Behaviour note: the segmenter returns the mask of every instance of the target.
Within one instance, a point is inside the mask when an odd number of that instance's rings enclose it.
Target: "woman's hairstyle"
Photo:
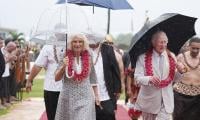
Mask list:
[[[74,34],[69,36],[69,38],[67,42],[67,49],[73,50],[72,49],[72,42],[77,38],[83,40],[84,45],[83,49],[86,50],[90,49],[89,48],[89,45],[87,37],[83,34],[79,33],[80,34]]]

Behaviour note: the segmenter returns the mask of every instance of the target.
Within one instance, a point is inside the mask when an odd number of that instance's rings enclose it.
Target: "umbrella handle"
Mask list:
[[[66,51],[67,49],[67,44],[68,34],[66,32]]]

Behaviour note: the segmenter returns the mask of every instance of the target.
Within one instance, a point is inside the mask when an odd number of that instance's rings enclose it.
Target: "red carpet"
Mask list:
[[[46,111],[44,111],[41,116],[40,119],[41,120],[47,120],[47,118]]]
[[[117,119],[115,120],[131,120],[129,116],[128,115],[127,111],[126,110],[122,105],[118,105],[118,107],[116,113],[116,117]],[[46,112],[44,111],[41,116],[40,119],[41,120],[47,120]]]
[[[118,105],[117,108],[116,116],[116,120],[131,120],[131,119],[128,115],[127,111],[122,105]]]

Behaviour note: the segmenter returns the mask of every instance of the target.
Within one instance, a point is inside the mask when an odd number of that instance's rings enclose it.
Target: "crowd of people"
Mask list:
[[[28,60],[27,48],[21,48],[19,42],[9,38],[5,40],[4,39],[0,37],[0,49],[1,65],[0,70],[1,68],[0,88],[0,110],[3,109],[5,109],[11,106],[14,102],[22,99],[21,96],[22,98],[21,88],[24,87],[25,87],[25,80],[26,72],[27,72],[29,68],[28,67],[30,66]]]
[[[141,111],[141,116],[143,120],[172,120],[198,120],[200,117],[200,113],[199,109],[200,105],[200,82],[199,78],[200,72],[200,38],[195,36],[190,39],[187,49],[181,51],[181,53],[177,56],[167,48],[168,41],[168,37],[164,31],[156,31],[151,38],[151,47],[144,53],[139,56],[138,57],[135,65],[132,64],[128,53],[121,50],[114,45],[112,35],[106,35],[104,39],[89,39],[83,34],[74,34],[67,38],[67,50],[66,46],[52,45],[44,45],[31,70],[26,83],[26,88],[27,92],[31,92],[34,79],[43,67],[45,69],[44,92],[44,99],[48,120],[115,120],[115,112],[117,109],[117,101],[122,93],[125,91],[126,95],[126,103],[131,102],[136,110]],[[12,96],[8,81],[11,81],[12,76],[11,67],[11,63],[16,62],[18,58],[16,50],[17,50],[17,45],[15,42],[9,41],[1,48],[1,72],[0,89],[1,105],[6,107],[6,103],[11,103],[10,98]]]

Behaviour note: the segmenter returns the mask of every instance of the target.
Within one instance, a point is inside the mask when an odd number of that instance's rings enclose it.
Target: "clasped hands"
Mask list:
[[[161,80],[159,78],[155,76],[151,76],[149,82],[150,84],[156,87],[159,87]]]

